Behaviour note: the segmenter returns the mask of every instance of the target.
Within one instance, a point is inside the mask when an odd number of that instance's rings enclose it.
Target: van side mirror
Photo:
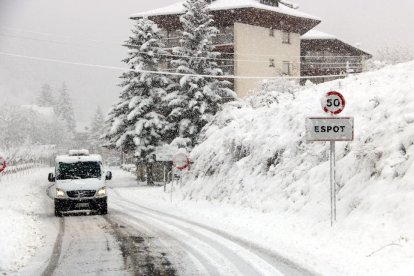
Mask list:
[[[48,181],[51,182],[55,182],[55,178],[53,173],[49,173],[48,177]]]
[[[112,178],[112,172],[111,171],[107,171],[106,174],[106,180],[111,180]]]

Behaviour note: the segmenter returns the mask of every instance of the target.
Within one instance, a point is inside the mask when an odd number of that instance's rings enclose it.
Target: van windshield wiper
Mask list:
[[[80,179],[82,178],[78,176],[68,175],[65,175],[61,176],[57,179],[63,179],[61,180],[70,179]]]

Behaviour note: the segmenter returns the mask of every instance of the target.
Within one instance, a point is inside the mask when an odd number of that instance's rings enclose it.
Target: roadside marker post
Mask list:
[[[171,186],[171,192],[170,199],[172,203],[173,185],[175,178],[176,180],[175,174],[175,170],[178,170],[180,173],[180,180],[181,182],[180,187],[182,183],[182,178],[183,174],[182,171],[187,168],[188,168],[189,164],[189,160],[186,154],[185,154],[181,152],[173,156],[173,168]],[[178,185],[178,180],[177,183]]]
[[[321,102],[322,108],[326,114],[327,113],[331,115],[330,117],[310,117],[306,118],[306,138],[308,142],[321,141],[330,141],[330,187],[331,209],[331,227],[336,220],[336,215],[337,211],[336,206],[336,187],[335,174],[336,170],[335,153],[335,141],[354,141],[354,119],[351,117],[334,117],[342,112],[345,106],[345,99],[339,92],[331,91],[323,95]]]
[[[7,165],[6,161],[1,155],[0,157],[0,182],[1,180],[2,172],[6,169]]]

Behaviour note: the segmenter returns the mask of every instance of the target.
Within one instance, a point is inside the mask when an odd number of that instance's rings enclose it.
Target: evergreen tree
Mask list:
[[[183,28],[181,32],[180,47],[174,48],[174,54],[181,57],[172,63],[178,73],[190,74],[196,76],[182,76],[179,80],[179,87],[176,91],[172,91],[166,98],[170,103],[169,104],[171,111],[169,115],[169,120],[175,124],[177,132],[175,134],[176,139],[172,143],[183,144],[191,148],[196,145],[198,136],[201,130],[212,118],[217,112],[223,102],[235,98],[235,93],[229,88],[229,82],[215,78],[206,77],[205,75],[218,76],[223,75],[222,71],[214,60],[220,56],[219,52],[214,51],[213,40],[219,32],[217,28],[213,26],[213,18],[209,15],[206,0],[187,0],[184,4],[186,11],[180,18]]]
[[[147,180],[148,184],[152,184],[152,164],[155,160],[155,149],[163,140],[163,135],[168,128],[168,124],[163,107],[162,100],[166,95],[165,89],[172,82],[164,76],[157,74],[145,72],[139,72],[134,70],[158,71],[159,64],[165,61],[163,57],[167,54],[163,49],[163,46],[160,41],[160,32],[155,23],[147,19],[139,19],[136,24],[129,39],[126,43],[128,50],[128,57],[123,61],[129,66],[130,70],[121,75],[123,82],[121,83],[122,91],[118,103],[114,105],[109,114],[107,122],[110,126],[105,136],[107,140],[107,147],[121,150],[126,153],[133,153],[139,163],[144,163],[147,167]]]
[[[40,93],[37,99],[36,100],[36,104],[43,107],[53,107],[55,104],[55,99],[53,95],[52,89],[49,84],[44,84],[41,88]]]
[[[55,110],[55,114],[64,121],[69,132],[74,133],[75,131],[76,126],[76,122],[74,116],[74,111],[71,98],[70,97],[65,83],[63,83],[54,109]]]
[[[129,101],[131,100],[131,96],[128,90],[123,89],[120,94],[118,101],[112,107],[108,113],[105,123],[106,127],[105,128],[104,135],[101,137],[107,142],[103,146],[109,149],[115,149],[127,154],[132,154],[135,149],[135,145],[133,141],[132,137],[127,131],[128,123],[127,119],[127,115],[129,112]],[[128,73],[130,75],[135,72],[129,71],[129,72],[123,74],[122,77],[127,77]],[[125,80],[121,85],[125,83]],[[132,75],[130,78],[132,79]]]
[[[166,94],[165,89],[170,83],[169,79],[162,75],[158,74],[144,72],[142,73],[137,73],[132,83],[124,83],[124,88],[130,90],[132,97],[128,107],[130,111],[127,117],[134,142],[136,146],[135,155],[139,160],[145,163],[149,163],[154,162],[155,147],[162,141],[162,136],[168,124],[163,112],[161,103]],[[133,34],[126,43],[129,49],[128,58],[124,60],[130,67],[147,71],[158,71],[159,64],[163,62],[163,58],[167,53],[163,50],[163,46],[160,41],[160,32],[155,23],[147,19],[139,19],[133,31]]]
[[[105,119],[100,106],[98,106],[92,121],[89,132],[89,139],[88,139],[92,149],[94,152],[101,153],[100,149],[101,143],[102,145],[101,137],[104,133],[105,125]]]

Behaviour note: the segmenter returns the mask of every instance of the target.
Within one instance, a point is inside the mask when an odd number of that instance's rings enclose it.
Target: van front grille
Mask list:
[[[93,197],[95,195],[96,191],[94,190],[76,190],[74,191],[68,191],[66,192],[68,196],[68,197],[72,198],[76,198]]]

